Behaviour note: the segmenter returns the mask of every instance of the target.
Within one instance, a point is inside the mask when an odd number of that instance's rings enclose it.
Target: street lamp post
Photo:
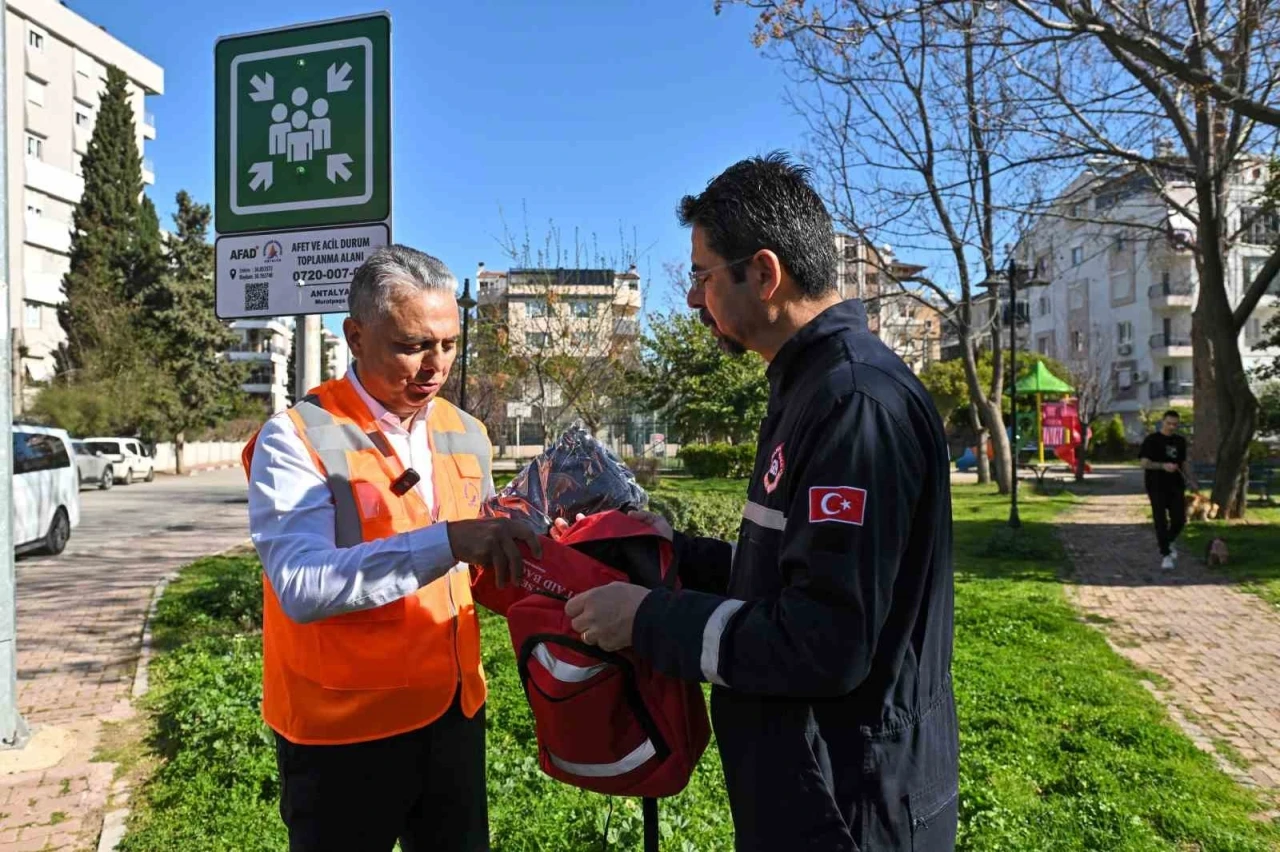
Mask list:
[[[475,307],[478,302],[470,295],[469,279],[464,279],[464,288],[462,296],[458,300],[458,304],[462,311],[461,374],[460,378],[459,407],[466,412],[467,386],[468,347],[469,316],[471,308]]]
[[[1011,500],[1008,524],[1012,529],[1020,528],[1021,524],[1018,508],[1018,474],[1017,465],[1019,446],[1017,414],[1017,339],[1018,309],[1017,294],[1020,281],[1024,287],[1029,288],[1048,285],[1047,281],[1038,278],[1019,267],[1012,253],[1009,258],[1007,272],[996,272],[981,284],[995,294],[996,310],[1000,310],[999,297],[1001,288],[1007,281],[1010,294],[1010,363],[1011,445]]]

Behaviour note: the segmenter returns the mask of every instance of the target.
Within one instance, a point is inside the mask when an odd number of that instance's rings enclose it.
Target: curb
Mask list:
[[[157,475],[161,475],[169,477],[189,477],[198,475],[203,473],[241,467],[238,462],[223,463],[204,465],[197,468],[191,468],[182,474],[178,474],[169,470],[157,470]]]
[[[154,618],[161,598],[168,584],[179,576],[180,569],[166,574],[155,584],[144,622],[140,651],[130,696],[130,705],[145,694],[149,688],[149,663],[152,656]],[[126,833],[127,819],[131,811],[128,805],[128,794],[126,793],[123,805],[105,813],[95,852],[116,852]],[[243,546],[243,543],[209,555],[222,555]]]

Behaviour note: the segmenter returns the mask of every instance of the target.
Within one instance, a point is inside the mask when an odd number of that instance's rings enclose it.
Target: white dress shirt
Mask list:
[[[316,466],[287,412],[279,412],[267,421],[259,434],[249,476],[249,518],[251,537],[284,612],[299,624],[350,611],[372,608],[393,602],[444,575],[458,563],[451,551],[444,522],[437,522],[421,529],[346,548],[336,546],[335,512],[328,484]],[[430,405],[415,416],[406,428],[399,417],[389,412],[363,389],[353,366],[345,375],[361,396],[404,467],[412,467],[422,476],[416,487],[433,515],[437,517],[427,423]],[[492,481],[485,483],[485,493],[492,493]]]

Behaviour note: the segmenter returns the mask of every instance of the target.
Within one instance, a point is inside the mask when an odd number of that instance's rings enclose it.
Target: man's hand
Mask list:
[[[606,651],[616,651],[630,646],[635,614],[649,591],[644,587],[622,582],[615,582],[575,595],[565,604],[565,612],[584,643],[597,646]]]
[[[517,546],[517,542],[526,543],[536,558],[541,556],[541,544],[535,530],[526,521],[504,518],[448,521],[446,529],[451,551],[456,560],[494,570],[497,588],[503,588],[506,583],[518,584],[522,577],[523,557]]]
[[[1179,466],[1175,463],[1166,463],[1162,466],[1164,470],[1170,473],[1175,473],[1179,471]]]
[[[630,517],[644,522],[655,528],[658,534],[669,541],[673,541],[673,531],[669,522],[662,516],[651,512],[640,510],[633,510],[628,513]]]

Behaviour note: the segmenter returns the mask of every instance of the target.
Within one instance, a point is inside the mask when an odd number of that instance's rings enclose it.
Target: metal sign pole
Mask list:
[[[9,437],[0,441],[0,749],[20,747],[25,744],[27,729],[17,707],[16,658],[16,590],[12,528],[12,443]],[[0,132],[0,321],[0,349],[4,354],[4,368],[0,373],[0,423],[6,433],[12,433],[12,383],[14,351],[11,336],[8,237],[7,137]],[[0,96],[0,128],[7,128],[6,99]],[[0,8],[0,45],[5,44],[5,12]],[[6,92],[5,64],[0,62],[0,93]]]

